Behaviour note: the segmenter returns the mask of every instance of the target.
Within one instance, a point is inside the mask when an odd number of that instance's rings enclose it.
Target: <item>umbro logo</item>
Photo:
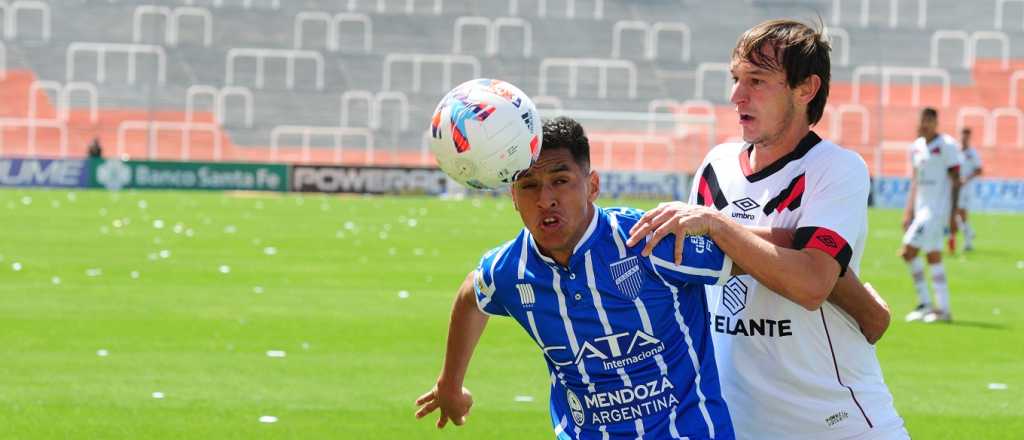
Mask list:
[[[826,246],[830,248],[836,248],[839,246],[834,239],[830,236],[824,235],[820,235],[815,238]]]
[[[731,217],[752,221],[757,218],[753,215],[746,213],[761,206],[758,203],[749,197],[745,197],[745,198],[731,202],[734,206],[744,212],[733,212]]]
[[[745,197],[745,198],[732,202],[734,206],[745,212],[752,210],[761,206],[758,203],[749,197]]]

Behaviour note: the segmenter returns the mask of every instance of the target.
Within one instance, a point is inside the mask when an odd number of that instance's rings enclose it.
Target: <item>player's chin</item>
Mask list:
[[[537,231],[539,232],[534,234],[534,237],[540,247],[550,251],[564,248],[569,239],[562,234],[557,232],[541,231]]]

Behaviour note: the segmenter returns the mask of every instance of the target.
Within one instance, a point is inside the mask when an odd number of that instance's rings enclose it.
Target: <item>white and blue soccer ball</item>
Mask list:
[[[498,189],[509,185],[519,173],[529,168],[539,155],[542,141],[542,128],[535,105],[527,95],[510,83],[493,79],[474,79],[457,86],[442,98],[435,110],[431,122],[431,135],[429,146],[442,170],[454,180],[471,189]]]

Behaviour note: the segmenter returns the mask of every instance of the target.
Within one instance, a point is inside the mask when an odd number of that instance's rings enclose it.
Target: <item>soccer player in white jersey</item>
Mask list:
[[[450,420],[461,426],[473,400],[462,384],[475,346],[491,314],[515,318],[543,352],[551,377],[550,415],[557,439],[653,438],[734,439],[728,412],[719,390],[703,284],[721,283],[730,278],[732,263],[713,242],[697,236],[686,240],[682,254],[673,255],[674,243],[667,241],[644,258],[637,247],[625,247],[627,232],[643,212],[628,208],[600,208],[593,204],[599,193],[598,173],[589,170],[589,145],[581,127],[571,119],[561,118],[545,122],[540,160],[512,184],[512,196],[525,227],[514,239],[484,255],[479,267],[463,282],[453,307],[444,366],[434,388],[418,399],[418,418],[440,409],[439,429]],[[835,296],[856,296],[868,293],[852,275],[837,283]],[[778,336],[794,331],[786,321],[767,323],[757,331]],[[781,243],[792,243],[791,236],[761,228],[759,235]]]
[[[935,108],[922,109],[918,131],[920,135],[911,146],[910,158],[913,168],[913,174],[905,212],[903,226],[905,231],[901,255],[908,265],[919,300],[919,305],[905,317],[907,321],[922,321],[928,323],[939,321],[951,321],[949,300],[950,295],[942,259],[942,245],[945,234],[956,235],[955,213],[957,209],[960,175],[959,147],[953,137],[937,132],[938,118]],[[921,251],[925,253],[935,293],[935,305],[932,304],[924,274],[924,268],[918,256]]]
[[[665,235],[707,235],[750,275],[732,277],[724,286],[707,288],[713,323],[712,329],[722,388],[739,439],[904,439],[909,438],[886,385],[873,346],[863,338],[848,315],[826,299],[836,279],[844,273],[857,270],[867,234],[868,171],[859,155],[820,138],[809,128],[821,118],[827,98],[830,75],[829,45],[818,31],[795,21],[775,20],[759,24],[742,35],[732,55],[731,67],[734,83],[731,99],[737,112],[744,142],[722,144],[710,151],[698,171],[689,204],[665,203],[645,214],[632,230],[629,245],[641,243],[647,234],[654,233],[644,247],[643,256]],[[750,233],[743,224],[795,229],[794,250],[776,246]],[[768,323],[785,323],[787,331],[770,335],[755,330]]]
[[[975,232],[968,219],[968,210],[974,190],[973,186],[974,180],[982,174],[982,164],[980,156],[976,149],[970,145],[971,129],[964,127],[961,132],[960,177],[961,186],[959,192],[959,199],[957,205],[957,229],[964,233],[964,251],[973,251],[973,241],[975,237]],[[955,247],[950,251],[955,251]]]

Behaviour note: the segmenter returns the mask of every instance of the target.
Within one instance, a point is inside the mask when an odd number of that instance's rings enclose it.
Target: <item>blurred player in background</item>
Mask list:
[[[907,321],[922,321],[928,323],[939,321],[951,322],[949,289],[942,259],[942,244],[945,233],[956,235],[956,214],[960,183],[960,149],[953,137],[937,132],[938,119],[937,112],[934,108],[924,108],[921,113],[918,131],[919,136],[912,145],[910,158],[913,169],[913,174],[904,217],[903,226],[905,231],[901,253],[902,257],[908,265],[919,300],[919,305],[905,317]],[[925,254],[935,293],[935,304],[932,303],[924,273],[924,268],[918,255],[922,250]]]
[[[975,148],[970,144],[971,128],[963,128],[961,132],[960,177],[959,199],[957,205],[957,229],[963,232],[964,239],[963,243],[965,252],[973,250],[973,241],[975,237],[975,232],[968,220],[968,210],[973,192],[973,181],[982,174],[982,164],[980,156]],[[951,234],[950,251],[955,253],[955,234]]]
[[[601,208],[593,204],[600,192],[599,175],[590,169],[588,141],[578,123],[565,117],[545,122],[540,160],[512,184],[512,197],[525,226],[515,239],[487,253],[461,286],[453,308],[444,365],[434,388],[417,400],[419,418],[440,409],[437,427],[464,423],[473,399],[462,386],[474,348],[490,315],[511,316],[533,339],[545,356],[551,379],[550,413],[557,439],[648,438],[734,439],[729,413],[720,391],[703,284],[723,283],[738,270],[713,242],[700,236],[668,241],[654,248],[649,256],[640,256],[640,247],[626,247],[627,232],[643,212],[629,208]],[[853,275],[841,279],[833,296],[872,295]],[[784,322],[771,322],[751,331],[782,337],[793,330]],[[792,232],[760,229],[758,235],[787,246],[792,240]],[[869,338],[876,339],[882,335],[877,328]],[[748,368],[775,368],[770,365],[752,365]]]
[[[631,232],[630,245],[653,233],[643,255],[666,234],[706,234],[751,276],[732,277],[725,286],[707,288],[714,321],[713,335],[722,386],[739,439],[904,439],[909,438],[884,379],[874,349],[851,322],[848,307],[871,307],[870,299],[837,308],[830,292],[838,277],[857,269],[867,237],[868,169],[859,155],[818,137],[809,127],[820,120],[828,97],[830,74],[830,48],[821,33],[797,21],[775,20],[759,24],[742,35],[732,53],[731,70],[734,82],[732,97],[745,142],[721,144],[710,151],[698,171],[688,203],[666,203],[646,213]],[[750,233],[742,225],[796,229],[793,250],[775,246]],[[786,322],[790,332],[769,335],[749,330],[766,322]]]

